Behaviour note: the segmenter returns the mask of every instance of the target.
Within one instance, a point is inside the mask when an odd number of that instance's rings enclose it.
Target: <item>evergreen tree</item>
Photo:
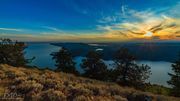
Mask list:
[[[143,84],[145,81],[145,80],[149,78],[150,72],[150,67],[146,65],[140,65],[142,66],[137,65],[135,61],[135,57],[129,52],[127,48],[122,48],[120,49],[115,53],[114,58],[114,64],[115,68],[114,69],[114,75],[112,79],[119,83],[119,84],[127,86],[133,86],[138,87],[138,86]]]
[[[101,58],[101,56],[98,52],[94,51],[89,51],[85,59],[82,60],[82,62],[81,66],[84,70],[85,71],[83,75],[90,78],[100,80],[106,80],[107,78],[106,79],[107,75],[107,67]]]
[[[14,66],[24,66],[29,62],[27,61],[29,60],[25,59],[24,54],[24,50],[26,47],[25,43],[21,42],[13,42],[12,40],[8,39],[0,39],[0,63],[3,64],[8,64]]]
[[[57,67],[56,71],[61,71],[67,73],[71,73],[78,74],[78,70],[77,72],[75,66],[75,61],[74,63],[73,58],[71,54],[66,48],[62,47],[59,51],[60,52],[55,52],[50,55],[52,55],[54,60],[55,60],[56,64],[54,65]]]
[[[180,55],[179,53],[179,58],[173,65],[172,63],[172,67],[173,73],[167,73],[171,76],[171,80],[168,81],[168,83],[170,86],[171,84],[173,88],[172,89],[172,93],[171,91],[172,95],[179,97],[180,97]]]

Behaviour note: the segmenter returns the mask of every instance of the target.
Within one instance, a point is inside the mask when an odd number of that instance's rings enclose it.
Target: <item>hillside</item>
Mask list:
[[[180,47],[180,46],[179,42],[136,42],[132,43],[114,42],[115,43],[111,42],[113,43],[90,43],[92,44],[88,43],[51,43],[51,45],[59,46],[60,47],[64,47],[71,51],[72,52],[74,56],[82,56],[82,57],[86,56],[86,55],[89,50],[93,50],[102,49],[100,50],[103,54],[103,59],[106,60],[112,60],[114,54],[119,48],[124,47],[129,49],[131,53],[135,55],[138,61],[139,60],[156,61],[165,61],[172,62],[176,61],[177,58],[178,60],[178,55]]]
[[[0,65],[0,100],[11,100],[15,101],[15,99],[18,101],[24,101],[22,100],[29,101],[180,101],[180,98],[161,96],[163,95],[155,95],[150,93],[144,92],[139,91],[132,88],[124,87],[122,87],[114,83],[107,83],[80,77],[75,76],[71,74],[59,73],[54,72],[49,70],[40,70],[36,68],[30,68],[14,67],[7,65]]]

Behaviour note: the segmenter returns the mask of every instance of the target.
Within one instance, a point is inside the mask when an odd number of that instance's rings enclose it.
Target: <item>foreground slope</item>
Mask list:
[[[158,95],[154,95],[150,93],[144,92],[139,91],[132,88],[124,87],[122,87],[114,83],[107,83],[80,77],[77,77],[71,74],[67,74],[63,73],[55,72],[48,70],[40,70],[36,68],[30,68],[14,67],[7,65],[0,65],[0,100],[12,100],[14,101],[15,99],[19,101],[25,100],[26,101],[180,101],[180,99],[179,98],[169,97]]]

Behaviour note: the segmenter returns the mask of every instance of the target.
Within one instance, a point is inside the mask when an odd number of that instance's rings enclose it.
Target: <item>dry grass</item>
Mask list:
[[[87,79],[88,78],[76,77],[77,76],[71,74],[59,73],[48,70],[41,70],[34,68],[30,68],[14,67],[7,65],[0,65],[0,93],[1,99],[4,95],[2,94],[17,94],[11,98],[18,100],[33,101],[180,101],[180,99],[179,98],[163,96],[159,95],[154,95],[150,93],[144,92],[139,91],[132,88],[124,87],[122,87],[114,83],[107,83],[95,80]]]

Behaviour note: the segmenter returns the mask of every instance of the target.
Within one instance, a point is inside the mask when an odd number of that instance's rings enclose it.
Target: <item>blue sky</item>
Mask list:
[[[179,22],[180,15],[178,11],[180,8],[180,0],[0,0],[0,37],[11,38],[15,40],[30,41],[85,41],[118,41],[141,40],[179,40]],[[162,24],[157,32],[149,31],[154,27],[159,26],[157,25]],[[133,27],[137,25],[137,28]],[[173,27],[170,25],[174,25]],[[137,33],[141,33],[140,35]]]

